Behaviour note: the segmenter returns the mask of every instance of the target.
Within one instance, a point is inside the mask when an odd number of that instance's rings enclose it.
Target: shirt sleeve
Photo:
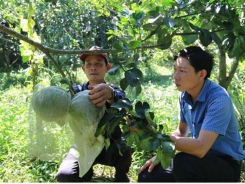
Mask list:
[[[75,93],[81,92],[82,90],[82,89],[81,85],[75,85],[77,86],[73,86],[73,90],[74,88]]]
[[[115,101],[118,101],[120,99],[125,98],[125,92],[119,88],[114,86],[111,86],[114,90]]]
[[[185,118],[185,113],[184,104],[184,100],[182,99],[183,93],[180,93],[179,98],[179,112],[180,110],[179,115],[179,122],[187,123],[187,120]]]

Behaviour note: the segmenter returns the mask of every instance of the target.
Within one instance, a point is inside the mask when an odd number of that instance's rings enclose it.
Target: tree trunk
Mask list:
[[[239,58],[236,58],[238,57],[233,58],[233,62],[229,70],[227,68],[226,58],[227,58],[226,54],[227,52],[225,48],[223,46],[219,45],[218,48],[220,53],[219,58],[219,76],[218,80],[219,84],[220,85],[226,89],[228,89],[228,87],[230,84],[234,75],[239,64]]]

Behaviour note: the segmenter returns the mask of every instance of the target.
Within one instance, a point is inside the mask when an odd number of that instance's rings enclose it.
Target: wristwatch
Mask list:
[[[113,89],[112,92],[112,98],[115,100],[117,100],[117,95],[116,90]]]

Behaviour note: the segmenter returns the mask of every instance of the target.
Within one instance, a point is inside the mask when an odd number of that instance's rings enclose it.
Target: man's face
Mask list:
[[[105,59],[99,55],[90,55],[86,57],[84,65],[83,64],[82,68],[86,75],[91,85],[92,84],[97,84],[103,82],[104,82],[104,78],[106,73],[110,68],[110,64],[106,65]]]
[[[202,70],[196,73],[194,69],[194,67],[192,67],[187,59],[182,57],[179,57],[174,64],[174,76],[173,74],[174,81],[176,86],[179,91],[186,91],[190,94],[192,94],[199,91],[202,87],[204,79],[204,78],[206,75],[206,71],[204,70]]]

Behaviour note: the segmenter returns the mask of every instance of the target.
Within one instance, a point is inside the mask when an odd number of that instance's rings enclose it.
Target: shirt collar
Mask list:
[[[201,90],[201,92],[200,92],[196,101],[204,102],[206,98],[208,91],[211,81],[208,79],[207,78],[204,82],[204,84]],[[183,97],[184,101],[190,104],[191,104],[191,100],[192,102],[191,98],[190,93],[189,95],[186,91],[183,93]]]

